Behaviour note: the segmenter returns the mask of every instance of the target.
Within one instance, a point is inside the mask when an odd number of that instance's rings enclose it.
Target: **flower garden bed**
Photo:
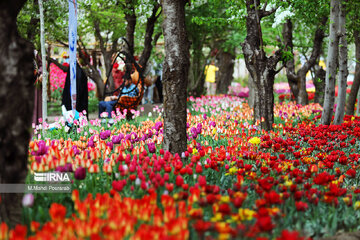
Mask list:
[[[275,119],[274,130],[269,132],[260,131],[251,121],[252,112],[245,101],[237,97],[217,96],[215,97],[189,98],[187,131],[188,135],[188,149],[180,156],[171,154],[161,149],[163,126],[160,117],[126,122],[122,116],[118,116],[114,125],[106,126],[97,120],[88,122],[84,119],[75,122],[75,130],[65,134],[65,123],[58,122],[58,130],[48,131],[46,140],[39,129],[30,144],[28,161],[29,170],[28,183],[34,172],[53,171],[73,171],[72,194],[32,194],[24,209],[24,223],[11,230],[4,223],[0,225],[0,239],[11,239],[28,237],[32,239],[124,239],[307,239],[333,235],[339,231],[354,231],[360,228],[360,189],[358,185],[360,117],[346,116],[343,124],[339,126],[319,126],[320,105],[312,104],[303,107],[290,102],[275,106]]]

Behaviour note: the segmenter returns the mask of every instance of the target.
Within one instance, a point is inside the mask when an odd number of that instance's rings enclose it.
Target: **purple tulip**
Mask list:
[[[99,134],[101,139],[104,140],[108,138],[109,136],[110,138],[111,132],[110,130],[105,130],[107,131],[102,132]]]
[[[63,166],[57,166],[55,169],[55,171],[60,172],[66,172],[66,168]]]
[[[130,140],[131,138],[131,134],[127,134],[125,137],[125,140]]]
[[[199,152],[201,149],[201,144],[198,142],[197,141],[196,148]]]
[[[113,142],[107,142],[106,144],[112,151],[113,147]]]
[[[115,144],[119,144],[120,142],[120,137],[118,136],[113,136],[112,139],[112,143]]]
[[[70,163],[66,163],[65,166],[65,171],[68,172],[73,172],[72,164]]]
[[[41,161],[42,157],[40,156],[35,156],[35,159],[37,163],[41,163]]]
[[[155,153],[156,150],[155,143],[151,142],[147,144],[148,148],[150,153]]]
[[[72,148],[73,150],[75,155],[76,155],[80,154],[80,151],[75,144],[74,146],[73,144]]]
[[[90,139],[88,142],[88,147],[93,147],[91,148],[95,147],[95,145],[93,139]]]
[[[81,180],[85,179],[86,175],[86,169],[82,167],[80,167],[76,169],[74,175],[75,179],[80,180]]]
[[[37,155],[43,155],[47,153],[48,147],[46,145],[45,141],[41,140],[40,142],[39,140],[38,147]]]
[[[148,138],[151,138],[153,134],[153,132],[151,131],[149,131],[148,136]]]
[[[196,132],[197,134],[201,134],[202,128],[202,124],[199,123],[196,128]]]
[[[33,151],[30,153],[34,156],[41,156],[47,153],[49,147],[47,147],[45,141],[42,140],[38,142],[38,149],[35,153],[35,151]]]
[[[158,132],[159,130],[163,125],[163,123],[159,121],[160,122],[156,122],[155,124],[155,128]]]

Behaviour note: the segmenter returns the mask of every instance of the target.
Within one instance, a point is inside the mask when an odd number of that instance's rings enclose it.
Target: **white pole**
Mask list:
[[[69,1],[69,57],[70,85],[70,92],[72,109],[74,117],[75,117],[76,107],[76,92],[77,94],[76,85],[76,59],[77,27],[77,0],[71,0],[73,1]]]
[[[357,99],[358,99],[357,104],[356,114],[353,114],[359,116],[360,110],[359,108],[360,104],[360,90],[358,90],[358,94]]]
[[[44,24],[43,5],[43,1],[39,0],[40,21],[40,39],[41,45],[42,65],[42,115],[43,121],[47,121],[47,77],[46,58],[45,45],[44,28]]]

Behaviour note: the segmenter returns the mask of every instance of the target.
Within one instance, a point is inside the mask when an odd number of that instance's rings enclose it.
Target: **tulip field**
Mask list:
[[[163,124],[159,107],[151,117],[134,115],[134,120],[126,121],[124,115],[118,114],[113,125],[107,125],[98,120],[87,121],[84,117],[74,121],[70,131],[63,121],[58,121],[56,129],[50,129],[46,123],[38,126],[30,143],[28,159],[29,181],[34,173],[51,171],[72,172],[72,194],[25,194],[23,202],[23,224],[11,229],[4,223],[0,225],[0,239],[217,239],[316,239],[334,235],[340,231],[352,232],[360,229],[359,147],[360,127],[360,117],[346,116],[343,125],[320,126],[321,107],[317,104],[302,106],[289,102],[274,105],[275,123],[271,132],[261,131],[252,121],[252,111],[245,100],[234,96],[222,95],[188,99],[188,113],[187,126],[188,144],[187,151],[179,155],[173,155],[161,148],[163,137]]]

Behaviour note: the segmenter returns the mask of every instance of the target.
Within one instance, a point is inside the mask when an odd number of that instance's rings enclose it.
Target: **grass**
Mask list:
[[[48,102],[47,107],[47,111],[49,116],[60,115],[62,115],[61,106],[61,100],[56,100],[54,101]],[[89,98],[88,105],[88,109],[89,113],[97,112],[99,100],[95,97],[93,98]]]

